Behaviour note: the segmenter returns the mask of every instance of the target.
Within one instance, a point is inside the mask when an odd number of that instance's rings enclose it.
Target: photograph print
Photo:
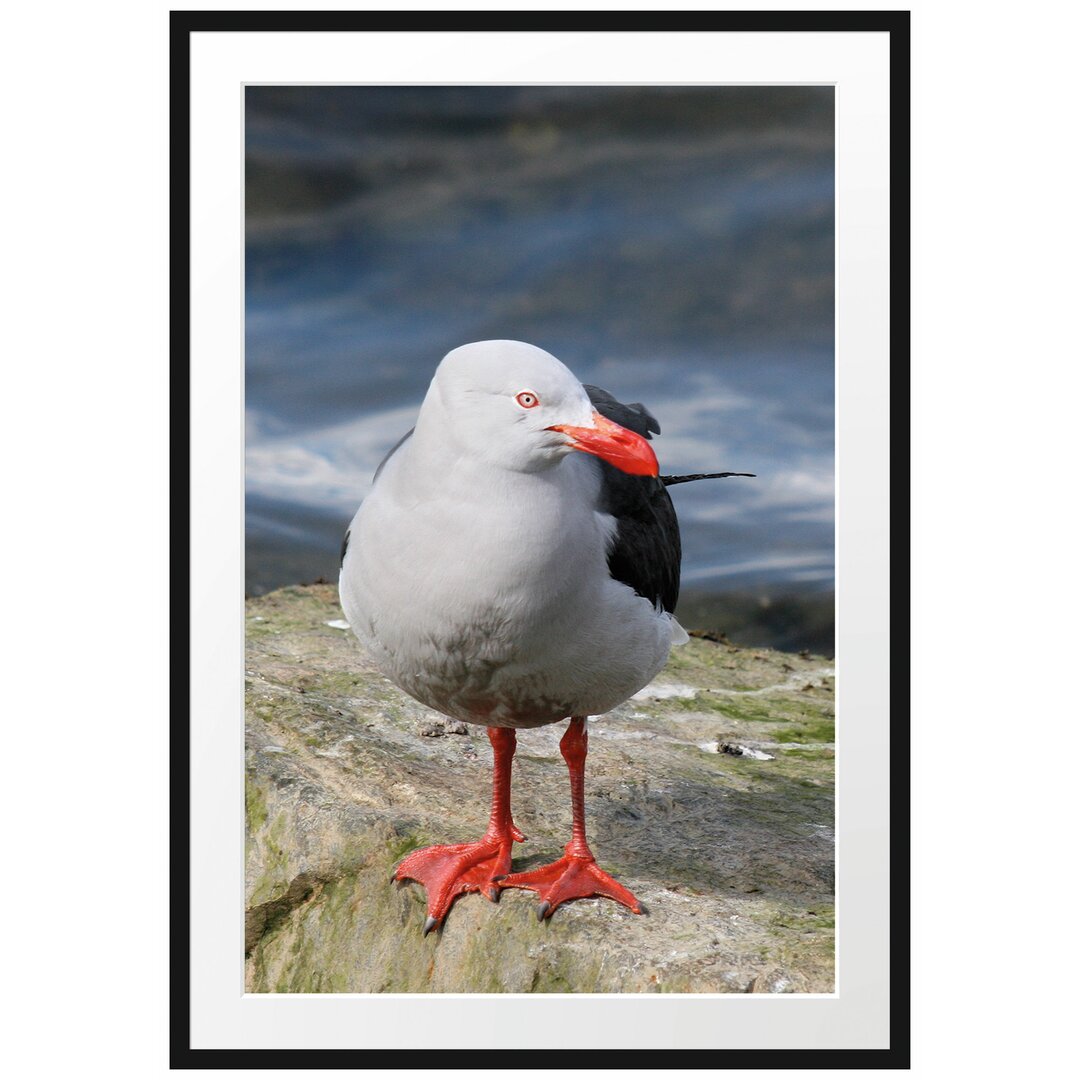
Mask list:
[[[834,87],[825,85],[247,85],[245,92],[245,420],[246,566],[245,989],[248,993],[833,994],[835,982]]]

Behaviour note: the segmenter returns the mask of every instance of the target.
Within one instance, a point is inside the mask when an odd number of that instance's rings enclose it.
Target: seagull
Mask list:
[[[642,905],[628,889],[599,867],[586,839],[584,773],[588,742],[586,719],[613,709],[649,683],[665,665],[671,646],[689,640],[673,614],[678,594],[681,551],[677,517],[665,487],[682,481],[733,473],[662,477],[650,441],[660,425],[641,403],[622,404],[604,390],[583,384],[555,356],[524,342],[497,340],[466,344],[449,352],[438,366],[413,427],[379,464],[371,490],[350,524],[343,544],[339,592],[348,623],[381,672],[400,689],[446,717],[486,727],[495,760],[488,830],[477,841],[432,846],[411,853],[396,869],[392,880],[419,882],[428,894],[424,935],[440,926],[458,896],[477,891],[494,902],[503,888],[536,891],[541,921],[570,899],[605,896],[640,914]],[[512,817],[510,794],[516,731],[569,720],[559,746],[571,779],[572,831],[561,858],[535,870],[511,873],[511,845],[526,840]]]

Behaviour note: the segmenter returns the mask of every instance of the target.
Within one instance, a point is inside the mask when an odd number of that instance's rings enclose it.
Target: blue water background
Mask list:
[[[387,449],[410,427],[438,359],[457,344],[494,337],[527,340],[557,355],[583,380],[650,407],[664,430],[655,443],[663,473],[729,470],[755,472],[758,478],[702,482],[671,489],[684,532],[683,621],[726,629],[749,641],[831,652],[833,573],[834,228],[833,93],[829,87],[250,87],[246,90],[247,220],[246,360],[248,592],[336,575],[340,538]]]

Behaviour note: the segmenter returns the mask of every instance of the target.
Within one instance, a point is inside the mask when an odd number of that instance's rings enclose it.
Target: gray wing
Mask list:
[[[372,482],[377,481],[382,469],[393,455],[408,439],[412,435],[415,428],[410,428],[388,452],[380,462],[375,471]],[[344,559],[346,555],[351,534],[351,530],[346,530],[341,547],[340,554],[339,568],[343,566]]]
[[[377,481],[382,470],[386,464],[394,454],[411,436],[416,427],[409,429],[388,452],[380,462],[373,476],[373,483]]]

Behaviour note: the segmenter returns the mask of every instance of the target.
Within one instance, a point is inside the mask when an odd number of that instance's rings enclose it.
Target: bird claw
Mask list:
[[[533,890],[539,894],[541,903],[537,909],[537,919],[542,921],[550,917],[560,904],[574,899],[597,896],[610,898],[627,907],[636,914],[641,914],[641,906],[632,893],[599,867],[593,859],[574,855],[567,855],[560,859],[534,870],[508,875],[499,881],[500,888],[520,888]]]
[[[428,916],[423,932],[425,936],[443,921],[458,896],[470,892],[479,892],[492,902],[497,901],[500,888],[494,881],[495,876],[504,877],[510,869],[510,840],[486,837],[476,842],[451,845],[439,845],[412,852],[395,870],[391,881],[414,880],[426,888],[428,899]]]

